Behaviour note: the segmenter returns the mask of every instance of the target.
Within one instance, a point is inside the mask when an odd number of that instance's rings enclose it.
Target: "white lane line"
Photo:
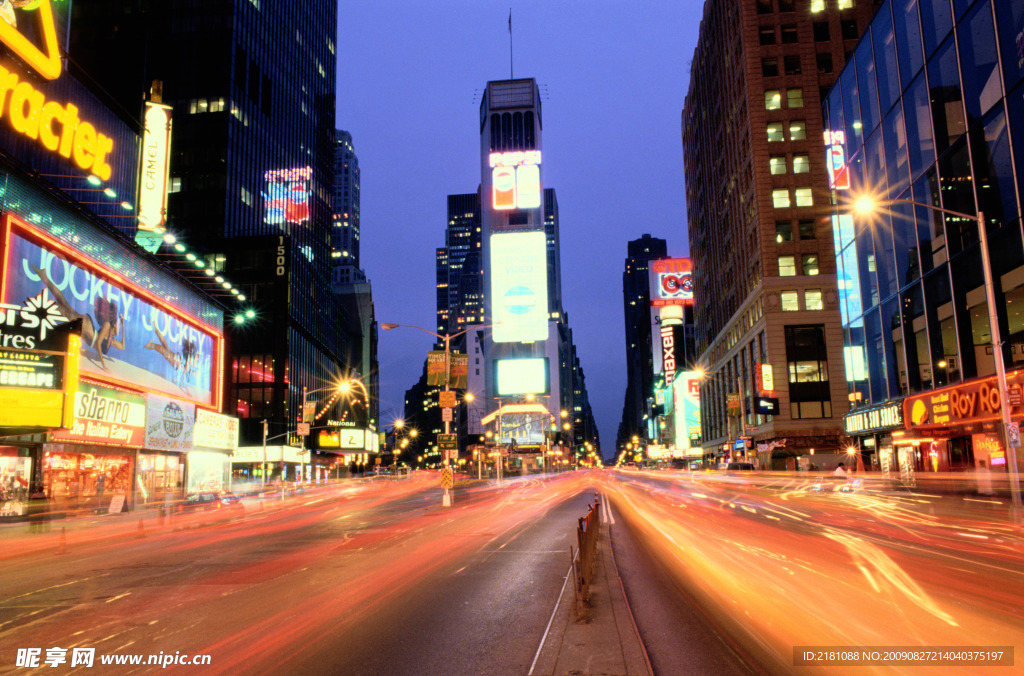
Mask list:
[[[532,676],[533,672],[542,650],[554,619],[562,597],[572,572],[572,565],[568,568],[561,591],[553,609],[551,616],[547,625],[528,673],[528,676]]]
[[[606,496],[602,496],[602,506],[605,516],[605,521],[610,525],[614,525],[616,522],[609,506]]]

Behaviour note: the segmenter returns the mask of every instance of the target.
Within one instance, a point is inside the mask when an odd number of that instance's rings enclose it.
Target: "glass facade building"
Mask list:
[[[994,378],[996,368],[986,300],[976,214],[983,213],[990,244],[995,303],[1007,372],[1024,365],[1024,249],[1020,219],[1024,148],[1024,0],[886,0],[823,104],[829,159],[840,186],[848,176],[849,190],[834,190],[833,228],[843,329],[846,378],[857,407],[846,418],[846,432],[866,443],[869,459],[886,469],[898,463],[901,472],[995,468],[1006,463],[994,449],[994,423],[970,417],[934,415],[932,421],[910,420],[907,414],[922,415],[930,397],[944,397]],[[866,191],[880,200],[904,200],[865,218],[846,208],[849,200]],[[904,400],[902,420],[888,415],[868,423],[863,414]],[[948,424],[927,429],[927,424],[945,420]],[[940,213],[937,208],[960,212],[963,216]]]

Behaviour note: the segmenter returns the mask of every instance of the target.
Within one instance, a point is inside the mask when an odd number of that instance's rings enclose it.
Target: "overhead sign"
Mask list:
[[[758,386],[759,392],[766,393],[774,391],[774,385],[773,368],[771,364],[767,363],[757,363],[756,373],[759,379]]]
[[[70,429],[54,431],[51,435],[51,440],[130,447],[141,447],[145,439],[147,408],[145,398],[140,394],[111,388],[88,382],[81,382],[75,395],[74,422]]]
[[[649,264],[650,295],[651,307],[658,307],[669,305],[694,305],[694,291],[692,273],[692,263],[690,259],[666,259],[651,260]]]
[[[2,277],[0,281],[0,304],[9,311],[4,313],[3,328],[16,325],[38,329],[40,336],[69,321],[81,319],[82,353],[79,370],[97,380],[129,388],[160,392],[209,406],[219,406],[221,336],[152,293],[129,282],[84,255],[82,251],[71,249],[10,214],[4,216],[0,238],[2,248]],[[29,309],[12,315],[10,308]]]
[[[239,419],[204,409],[197,409],[195,414],[194,437],[194,447],[203,448],[232,450],[238,448],[239,442]]]
[[[365,437],[366,431],[362,429],[342,428],[344,429],[328,429],[320,430],[317,434],[317,446],[320,448],[334,448],[356,450],[365,450],[367,443]]]
[[[147,409],[145,447],[149,449],[184,452],[192,450],[195,415],[195,407],[193,403],[177,400],[150,393],[147,397]]]
[[[919,395],[908,397],[902,402],[904,425],[906,429],[933,429],[951,425],[979,423],[998,420],[1001,416],[999,388],[995,377],[991,376],[935,390]],[[1007,374],[1007,377],[1017,379],[1019,374]]]
[[[147,101],[145,110],[142,161],[138,205],[138,227],[140,231],[152,233],[160,232],[166,224],[171,130],[171,106]]]
[[[493,234],[490,239],[491,276],[491,302],[494,315],[493,338],[494,343],[544,341],[548,335],[548,306],[546,233],[542,231]]]
[[[844,431],[848,435],[891,429],[904,428],[902,401],[897,401],[866,409],[861,409],[844,416]]]
[[[31,350],[0,349],[0,388],[4,387],[50,389],[62,389],[62,379],[65,356],[61,353]]]
[[[756,409],[758,414],[775,416],[780,415],[780,398],[759,396],[756,399]]]

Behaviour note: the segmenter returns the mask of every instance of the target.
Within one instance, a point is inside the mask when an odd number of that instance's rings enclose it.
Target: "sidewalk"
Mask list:
[[[599,554],[595,577],[591,586],[591,598],[585,619],[579,623],[575,621],[572,608],[573,596],[570,580],[555,612],[549,634],[531,672],[532,676],[552,676],[569,674],[613,676],[650,676],[651,671],[645,650],[637,633],[614,562],[608,524],[602,522],[598,550]]]

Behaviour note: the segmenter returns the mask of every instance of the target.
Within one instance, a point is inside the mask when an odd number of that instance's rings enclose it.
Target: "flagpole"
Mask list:
[[[513,54],[512,31],[512,12],[510,7],[509,19],[508,22],[510,41],[510,79],[514,79],[513,60]]]

